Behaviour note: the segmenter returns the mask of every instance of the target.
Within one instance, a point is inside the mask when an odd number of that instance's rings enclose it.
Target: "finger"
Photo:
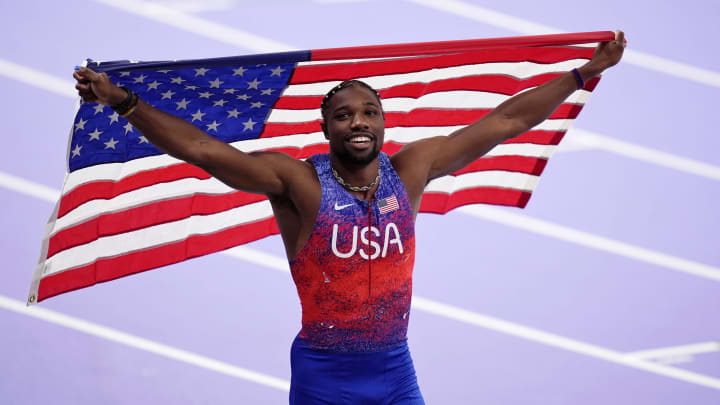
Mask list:
[[[624,47],[626,45],[626,41],[624,36],[624,32],[619,30],[617,31],[615,31],[615,39],[619,45],[623,46]]]

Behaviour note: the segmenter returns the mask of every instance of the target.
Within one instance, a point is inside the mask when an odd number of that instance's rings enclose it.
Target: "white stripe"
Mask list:
[[[527,79],[541,74],[552,73],[565,73],[588,62],[584,59],[573,59],[566,61],[548,64],[529,62],[515,62],[487,63],[430,69],[417,72],[390,74],[377,76],[361,76],[357,77],[376,89],[380,90],[408,83],[428,83],[438,80],[496,74],[500,74],[519,79]],[[338,80],[303,84],[290,84],[282,95],[304,96],[315,95],[324,95],[333,87],[342,82]]]
[[[539,24],[468,3],[456,0],[407,0],[411,2],[459,16],[526,35],[541,34],[553,34],[566,32],[556,28]],[[657,71],[681,78],[720,88],[720,73],[701,68],[631,49],[625,49],[622,63],[630,63],[651,70]]]
[[[82,332],[96,337],[125,345],[137,349],[192,365],[283,391],[289,391],[289,381],[255,371],[240,367],[208,357],[134,335],[101,325],[37,306],[28,309],[22,302],[0,295],[0,308]]]
[[[468,173],[455,176],[446,176],[432,180],[428,184],[425,188],[425,192],[433,192],[449,194],[467,189],[481,187],[496,187],[510,189],[516,189],[524,191],[533,191],[540,177],[523,173],[494,170],[492,171],[485,171]]]
[[[705,353],[710,353],[720,351],[720,342],[706,342],[702,343],[652,349],[651,349],[626,353],[626,356],[639,359],[647,360],[660,359],[669,357],[684,356]]]
[[[569,130],[568,134],[573,142],[587,147],[591,147],[603,150],[634,159],[695,175],[705,177],[714,180],[720,180],[720,167],[656,150],[587,131],[574,128]]]
[[[32,196],[44,200],[54,203],[58,200],[60,193],[56,190],[38,183],[32,182],[19,177],[2,172],[0,172],[0,186],[7,188],[11,190]]]
[[[153,20],[176,28],[203,36],[219,42],[236,46],[257,52],[277,52],[291,50],[292,46],[268,39],[243,31],[184,13],[152,2],[132,0],[95,0],[96,2]]]
[[[14,63],[0,58],[0,74],[14,80],[58,94],[62,96],[79,99],[78,95],[74,88],[75,83],[69,80],[60,79],[56,77],[43,72],[20,65]]]
[[[622,242],[533,218],[529,216],[510,212],[504,209],[489,206],[474,205],[459,208],[459,211],[469,215],[558,239],[644,262],[715,281],[720,281],[720,269],[712,266],[673,256]]]
[[[43,272],[43,277],[69,269],[89,264],[101,258],[107,258],[119,256],[132,252],[143,250],[184,240],[191,236],[210,234],[242,224],[272,217],[273,213],[269,201],[261,201],[214,214],[193,216],[181,220],[157,225],[117,235],[103,237],[86,244],[63,250],[45,261]]]
[[[610,349],[561,336],[471,311],[415,295],[413,295],[411,308],[468,324],[481,327],[524,339],[618,364],[687,382],[720,390],[720,380],[712,377],[641,360]],[[281,258],[260,251],[245,247],[238,247],[222,252],[234,257],[276,270],[289,273],[287,261]]]

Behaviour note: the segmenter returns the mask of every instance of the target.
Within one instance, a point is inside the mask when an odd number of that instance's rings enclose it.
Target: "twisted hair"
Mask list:
[[[327,106],[331,98],[338,92],[346,88],[351,87],[355,85],[359,85],[364,87],[373,92],[377,99],[382,106],[381,98],[379,92],[366,83],[362,81],[354,79],[350,79],[342,82],[331,89],[324,97],[321,104],[321,113],[324,118]]]

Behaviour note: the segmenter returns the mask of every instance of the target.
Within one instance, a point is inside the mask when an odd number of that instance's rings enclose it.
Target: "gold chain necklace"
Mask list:
[[[380,177],[380,170],[378,167],[378,173],[374,180],[370,184],[363,186],[353,186],[345,182],[343,178],[339,176],[335,169],[331,167],[331,171],[337,182],[345,188],[351,191],[358,192],[363,192],[371,189],[376,186],[379,181]]]

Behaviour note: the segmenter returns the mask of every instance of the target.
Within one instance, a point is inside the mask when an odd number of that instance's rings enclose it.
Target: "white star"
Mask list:
[[[144,81],[147,77],[144,74],[134,79],[134,83],[143,83]]]
[[[172,71],[173,70],[157,70],[157,72],[166,74]]]
[[[84,126],[87,122],[87,120],[83,120],[82,117],[75,125],[75,131],[77,131],[79,129],[84,130]]]
[[[222,100],[215,101],[213,105],[214,106],[224,106],[225,103],[227,103],[227,101],[223,99],[220,99]]]
[[[251,103],[251,108],[261,108],[264,104],[264,103],[257,101],[259,102],[255,102]]]
[[[126,134],[127,136],[128,132],[133,132],[133,127],[129,122],[123,127],[125,130],[125,136]]]
[[[241,113],[236,109],[232,109],[234,110],[227,111],[228,115],[227,119],[228,118],[238,118],[238,115]]]
[[[183,98],[180,102],[176,102],[177,106],[176,110],[182,109],[187,110],[187,106],[190,102],[190,101]]]
[[[148,91],[150,90],[157,89],[157,88],[161,83],[156,80],[148,84]]]
[[[232,89],[225,89],[223,93],[224,94],[233,94],[238,90],[236,89],[230,88]]]
[[[235,97],[238,99],[245,100],[245,101],[249,99],[251,97],[245,94],[242,94]]]
[[[80,156],[80,151],[82,148],[83,147],[79,145],[75,145],[77,146],[72,150],[72,154],[71,158],[75,157],[76,156]]]
[[[149,143],[149,142],[145,136],[140,136],[139,139],[139,144],[145,143]]]
[[[216,132],[217,132],[217,127],[222,124],[221,123],[217,123],[214,119],[213,123],[206,125],[208,129],[208,131],[213,130]]]
[[[192,85],[186,85],[185,88],[187,90],[195,90],[199,87]]]
[[[199,98],[207,98],[209,99],[212,94],[213,93],[208,92],[198,93]]]
[[[101,104],[97,104],[94,108],[94,115],[97,115],[98,113],[102,113],[103,110],[105,106]]]
[[[282,72],[287,71],[280,66],[276,67],[278,68],[272,69],[271,68],[272,75],[271,73],[271,77],[274,76],[278,76],[280,77]]]
[[[196,72],[195,76],[204,76],[207,71],[208,73],[209,69],[204,68],[200,68],[198,69],[194,69]]]
[[[111,140],[107,142],[103,143],[106,145],[105,149],[115,149],[115,145],[119,142],[117,141],[115,141],[114,138],[111,138]]]
[[[261,91],[261,95],[271,95],[273,93],[274,89],[265,89]]]
[[[199,108],[195,114],[191,114],[192,118],[192,122],[195,122],[193,121],[198,120],[202,121],[203,116],[207,114],[206,113],[202,113]]]
[[[107,125],[110,125],[115,122],[118,122],[119,116],[117,112],[113,112],[108,118],[110,119],[110,123]]]
[[[244,72],[248,70],[246,69],[241,66],[242,67],[236,68],[238,69],[233,69],[233,76],[238,75],[243,76]]]
[[[244,122],[243,123],[244,127],[243,131],[249,130],[253,130],[254,125],[258,123],[253,121],[252,122],[252,118],[249,118],[248,121]]]
[[[118,77],[123,77],[131,75],[129,71],[123,71],[125,72],[120,72],[120,76]]]
[[[169,90],[164,93],[160,93],[162,94],[162,98],[160,99],[171,99],[172,96],[176,94],[176,93],[170,90]]]
[[[175,84],[181,85],[182,83],[183,82],[187,80],[181,79],[183,78],[179,76],[175,78],[170,79],[172,80],[170,81]]]
[[[248,82],[248,89],[258,89],[258,85],[262,83],[262,82],[257,80],[257,78],[255,78],[252,82]]]
[[[217,78],[213,81],[209,81],[210,87],[211,88],[220,88],[220,85],[224,83],[225,82],[220,81],[219,78]]]
[[[99,136],[104,132],[100,131],[96,128],[93,132],[88,134],[90,137],[89,141],[94,140],[99,140]]]
[[[267,66],[267,64],[257,64],[256,67],[262,67]]]

